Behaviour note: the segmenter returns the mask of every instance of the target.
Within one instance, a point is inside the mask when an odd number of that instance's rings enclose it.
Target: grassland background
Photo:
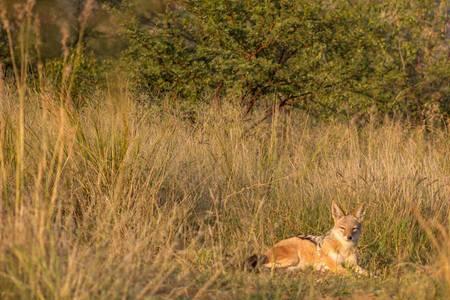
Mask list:
[[[266,95],[246,114],[240,90],[223,95],[205,93],[202,100],[186,109],[187,102],[173,94],[144,94],[134,89],[132,79],[121,69],[93,89],[73,95],[73,90],[96,76],[79,76],[85,50],[82,40],[88,10],[81,10],[79,42],[70,47],[61,41],[60,72],[56,78],[47,72],[46,65],[33,57],[35,50],[33,10],[23,12],[16,28],[6,22],[4,13],[0,17],[7,42],[0,41],[10,52],[9,69],[0,71],[0,297],[4,299],[413,299],[448,299],[450,292],[449,196],[450,192],[450,134],[445,115],[430,109],[414,120],[368,111],[362,119],[356,114],[347,118],[317,118],[306,111],[280,105],[277,95]],[[251,254],[261,252],[278,240],[301,233],[320,234],[332,227],[330,204],[334,199],[348,211],[361,203],[368,205],[360,248],[361,265],[374,274],[369,278],[305,272],[249,272],[242,269],[242,262]],[[439,96],[432,101],[442,104],[447,87],[439,84]]]
[[[102,94],[83,110],[76,112],[55,104],[50,95],[29,93],[25,101],[23,173],[17,180],[17,126],[19,109],[14,90],[3,88],[1,104],[0,159],[1,188],[0,285],[1,297],[10,299],[123,298],[271,299],[308,298],[361,295],[385,298],[434,299],[448,296],[449,271],[448,240],[441,238],[434,245],[432,236],[440,237],[448,234],[449,201],[450,141],[447,129],[432,130],[386,121],[381,125],[358,128],[351,124],[333,123],[312,124],[305,115],[275,113],[271,121],[260,125],[249,133],[238,109],[231,105],[199,110],[194,123],[173,108],[164,109],[137,104],[126,91]],[[349,209],[364,201],[368,206],[360,250],[363,265],[379,277],[370,279],[337,277],[301,272],[291,274],[247,273],[238,266],[249,254],[261,251],[276,240],[300,233],[322,233],[332,225],[329,208],[332,199]],[[21,188],[16,191],[16,179]]]

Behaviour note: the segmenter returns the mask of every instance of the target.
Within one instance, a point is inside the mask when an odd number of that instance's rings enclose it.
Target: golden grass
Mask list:
[[[370,124],[363,128],[337,122],[313,124],[302,114],[275,114],[272,120],[249,131],[249,124],[243,121],[238,109],[226,104],[220,108],[203,107],[188,118],[176,109],[139,105],[125,90],[95,95],[81,111],[75,111],[60,103],[52,92],[26,93],[21,107],[17,92],[6,84],[0,102],[0,299],[109,299],[113,298],[160,299],[247,299],[353,297],[431,299],[448,297],[450,280],[448,231],[450,182],[450,137],[446,129],[431,130],[387,121],[382,125]],[[331,226],[329,206],[333,199],[349,209],[362,202],[369,204],[361,245],[362,264],[379,277],[367,279],[324,276],[310,271],[288,274],[246,273],[238,266],[250,254],[258,252],[279,239],[301,233],[322,233]],[[17,146],[23,136],[23,151]]]

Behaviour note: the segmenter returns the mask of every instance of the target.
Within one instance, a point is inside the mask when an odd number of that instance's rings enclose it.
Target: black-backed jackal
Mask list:
[[[317,270],[327,270],[341,274],[349,273],[348,268],[362,275],[368,275],[368,272],[359,266],[357,260],[356,248],[361,232],[361,223],[364,216],[364,204],[357,208],[353,214],[344,214],[341,208],[334,201],[332,204],[332,216],[334,220],[334,227],[326,234],[322,236],[302,235],[289,238],[278,242],[262,256],[254,255],[247,259],[247,266],[255,268],[259,265],[268,268],[284,268],[290,270],[312,267]]]

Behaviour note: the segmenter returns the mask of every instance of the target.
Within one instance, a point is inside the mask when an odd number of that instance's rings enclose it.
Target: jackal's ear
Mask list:
[[[364,203],[362,204],[355,210],[354,215],[358,220],[359,221],[361,222],[364,218],[366,209],[365,210],[365,205]]]
[[[340,208],[333,200],[331,209],[332,211],[332,216],[335,221],[336,221],[341,218],[344,217],[344,214],[341,208]]]

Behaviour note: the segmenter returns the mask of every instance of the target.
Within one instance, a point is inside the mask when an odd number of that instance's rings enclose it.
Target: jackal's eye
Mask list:
[[[340,226],[340,229],[344,231],[345,229],[345,227],[344,226]]]

